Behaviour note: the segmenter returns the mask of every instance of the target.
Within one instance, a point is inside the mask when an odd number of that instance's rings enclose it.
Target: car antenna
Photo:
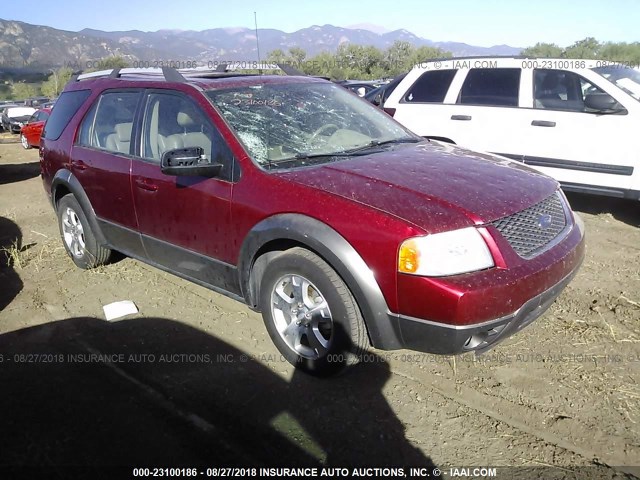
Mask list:
[[[257,14],[254,10],[254,19],[255,31],[256,41],[257,53],[258,63],[259,65],[261,61],[260,56],[259,42],[258,29],[257,18]],[[262,74],[262,69],[259,69],[259,73]]]

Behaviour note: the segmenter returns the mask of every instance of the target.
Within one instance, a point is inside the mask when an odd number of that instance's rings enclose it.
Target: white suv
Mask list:
[[[630,65],[595,60],[507,58],[480,58],[476,57],[429,61],[415,66],[406,76],[385,102],[384,109],[397,120],[421,136],[454,143],[476,150],[487,151],[526,163],[559,180],[565,190],[569,190],[640,199],[640,70]]]

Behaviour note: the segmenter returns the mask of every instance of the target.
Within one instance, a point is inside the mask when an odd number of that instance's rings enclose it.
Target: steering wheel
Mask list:
[[[309,142],[311,142],[315,140],[319,135],[327,130],[332,128],[336,130],[340,130],[338,126],[330,123],[331,124],[326,124],[322,126],[312,133],[310,137],[309,138]]]

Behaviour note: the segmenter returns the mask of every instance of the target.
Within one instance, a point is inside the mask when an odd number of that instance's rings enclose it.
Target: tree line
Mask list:
[[[269,52],[265,60],[274,63],[284,63],[293,67],[308,75],[322,76],[335,80],[355,79],[364,80],[391,78],[410,69],[416,64],[437,58],[451,58],[453,53],[439,48],[423,46],[416,47],[405,41],[397,41],[384,50],[371,46],[341,44],[335,53],[325,52],[309,57],[303,48],[294,47],[286,51],[279,49]],[[539,43],[523,50],[521,55],[529,57],[597,59],[624,62],[629,65],[640,66],[640,42],[600,42],[591,36],[564,48],[552,43]],[[61,68],[53,72],[43,84],[33,84],[14,82],[10,89],[10,98],[21,99],[42,95],[53,98],[59,94],[73,73],[70,68]],[[130,66],[126,59],[119,57],[108,57],[101,60],[94,70],[98,70]]]

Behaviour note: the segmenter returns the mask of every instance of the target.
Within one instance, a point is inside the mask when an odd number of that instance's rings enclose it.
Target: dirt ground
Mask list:
[[[0,239],[5,255],[0,255],[0,465],[80,466],[111,465],[148,466],[321,465],[341,466],[436,465],[449,477],[451,467],[498,466],[498,478],[640,478],[640,248],[640,204],[627,201],[570,194],[569,199],[586,223],[588,251],[582,270],[548,312],[534,324],[481,357],[441,357],[406,351],[391,352],[373,351],[367,361],[336,379],[318,380],[298,373],[282,360],[267,335],[260,316],[232,300],[128,258],[90,272],[77,269],[63,251],[54,214],[41,187],[37,150],[25,151],[6,133],[0,139]],[[104,321],[103,304],[132,299],[140,313],[115,322]]]

